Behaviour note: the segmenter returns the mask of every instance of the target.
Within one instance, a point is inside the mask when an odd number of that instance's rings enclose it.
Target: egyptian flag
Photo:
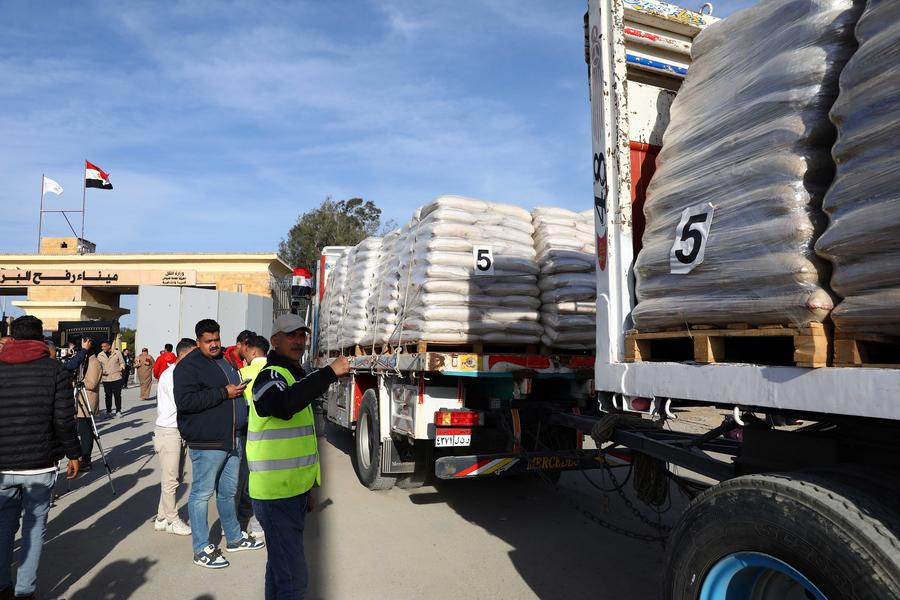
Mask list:
[[[98,167],[87,161],[85,161],[85,187],[96,188],[110,190],[114,188],[109,181],[109,175]]]

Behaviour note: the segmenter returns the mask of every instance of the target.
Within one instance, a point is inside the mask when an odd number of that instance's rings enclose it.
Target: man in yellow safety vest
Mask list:
[[[309,491],[320,483],[320,469],[312,406],[314,400],[325,393],[332,383],[349,372],[349,363],[345,357],[336,358],[329,366],[305,375],[299,362],[304,352],[309,330],[299,316],[287,313],[275,320],[267,364],[248,386],[252,391],[250,404],[246,453],[250,471],[249,489],[255,515],[265,531],[268,548],[265,582],[265,600],[302,599],[307,585],[307,573],[302,538],[306,513],[315,507]]]

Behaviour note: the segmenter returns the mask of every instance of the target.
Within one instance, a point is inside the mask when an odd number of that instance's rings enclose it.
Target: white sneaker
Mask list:
[[[201,552],[194,555],[193,561],[196,565],[212,569],[219,569],[228,567],[230,563],[223,557],[220,549],[209,543]]]
[[[171,522],[166,524],[165,531],[172,534],[186,536],[191,534],[191,529],[189,525],[183,522],[180,518],[176,518],[175,520]]]
[[[226,552],[236,552],[248,550],[257,550],[265,547],[265,542],[257,539],[246,532],[242,532],[242,538],[238,541],[233,543],[229,541],[226,545]]]
[[[154,519],[154,523],[153,523],[155,531],[167,531],[168,522],[164,519]]]

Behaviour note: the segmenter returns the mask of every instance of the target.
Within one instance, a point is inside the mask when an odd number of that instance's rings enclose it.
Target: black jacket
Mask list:
[[[41,341],[13,341],[7,343],[0,354],[0,470],[26,470],[53,466],[64,456],[74,460],[82,456],[76,433],[75,406],[70,373],[57,361],[50,358],[45,344]]]
[[[272,416],[284,420],[288,420],[311,404],[316,398],[324,394],[332,383],[338,380],[330,366],[319,369],[305,377],[302,368],[295,362],[272,351],[268,354],[266,367],[273,366],[285,367],[297,379],[294,385],[288,387],[282,376],[271,370],[265,370],[258,375],[253,386],[253,398],[255,410],[260,417]]]
[[[174,368],[173,378],[178,427],[181,435],[190,448],[201,449],[230,450],[234,448],[236,416],[235,409],[235,400],[227,398],[226,384],[240,384],[240,377],[237,371],[222,358],[214,360],[208,358],[198,350],[191,351]],[[238,401],[245,402],[241,396]]]

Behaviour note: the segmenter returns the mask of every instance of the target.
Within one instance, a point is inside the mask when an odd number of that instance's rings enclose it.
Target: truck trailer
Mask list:
[[[617,468],[647,458],[663,466],[669,482],[673,465],[692,473],[693,499],[668,536],[662,597],[677,599],[900,599],[900,454],[895,447],[900,429],[900,368],[830,366],[828,339],[800,340],[796,331],[783,332],[793,343],[794,360],[784,362],[718,360],[724,344],[718,336],[699,330],[686,343],[703,347],[702,360],[649,356],[654,334],[629,335],[635,304],[634,266],[643,227],[642,205],[669,120],[669,109],[691,64],[692,39],[716,20],[705,7],[698,13],[657,0],[589,0],[585,21],[585,59],[588,66],[592,131],[594,217],[597,242],[596,350],[592,353],[551,353],[530,347],[514,349],[486,344],[452,347],[419,342],[396,348],[348,348],[353,372],[333,386],[324,403],[328,420],[355,433],[354,466],[361,482],[372,490],[422,485],[430,476],[447,479],[539,473],[547,480],[564,470]],[[727,415],[720,423],[700,433],[682,433],[665,428],[682,409],[714,406]],[[751,337],[758,334],[738,328],[722,336]],[[318,364],[325,365],[332,357],[313,349]],[[585,448],[584,435],[592,435],[598,447]]]

